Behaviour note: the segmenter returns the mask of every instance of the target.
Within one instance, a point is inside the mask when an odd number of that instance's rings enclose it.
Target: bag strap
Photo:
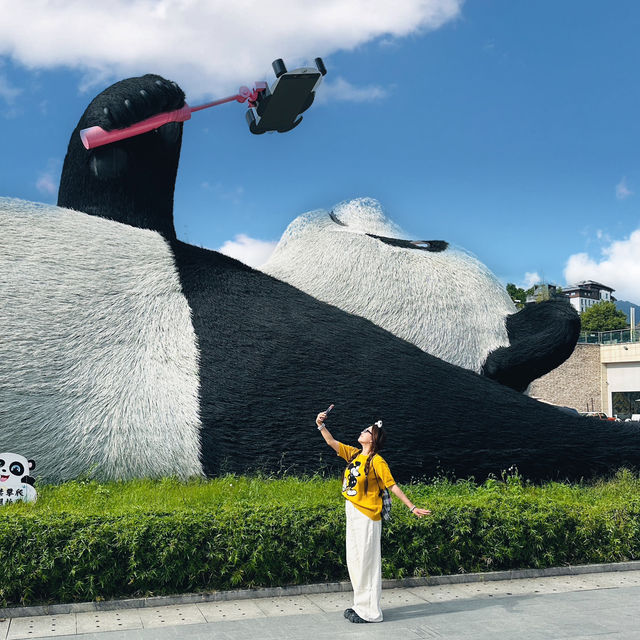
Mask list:
[[[378,453],[374,453],[371,459],[371,467],[374,473],[380,492],[384,491],[382,490],[384,489],[380,488],[380,484],[375,468],[373,461],[373,460],[377,454]]]

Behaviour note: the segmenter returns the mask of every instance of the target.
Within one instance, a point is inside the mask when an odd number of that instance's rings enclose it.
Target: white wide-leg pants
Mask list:
[[[357,509],[349,500],[345,500],[346,518],[346,558],[348,571],[354,594],[354,601],[353,608],[360,617],[370,622],[381,622],[383,617],[380,605],[381,595],[381,534],[382,522],[372,520]]]

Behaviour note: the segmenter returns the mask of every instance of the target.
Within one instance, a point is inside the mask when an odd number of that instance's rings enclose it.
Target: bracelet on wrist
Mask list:
[[[415,504],[410,510],[411,513],[413,513],[416,508]]]
[[[326,425],[322,424],[316,427],[318,428],[316,429],[321,430],[325,428],[325,426]]]

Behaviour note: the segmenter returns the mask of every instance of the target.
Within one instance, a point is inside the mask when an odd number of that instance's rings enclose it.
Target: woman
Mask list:
[[[418,518],[430,514],[430,510],[417,508],[396,484],[386,462],[378,453],[384,443],[385,435],[380,421],[368,427],[361,432],[358,439],[362,449],[344,445],[333,438],[324,423],[328,412],[320,412],[316,419],[317,426],[328,445],[334,449],[338,455],[348,462],[344,475],[342,493],[346,500],[346,556],[348,570],[354,593],[354,607],[345,610],[344,615],[349,621],[356,623],[380,622],[384,619],[380,608],[381,590],[381,517],[382,505],[381,490],[387,488],[407,506]]]

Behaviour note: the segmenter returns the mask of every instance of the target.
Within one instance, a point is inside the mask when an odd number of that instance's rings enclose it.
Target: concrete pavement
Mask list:
[[[12,617],[0,622],[0,640],[21,640],[25,638],[69,638],[75,640],[103,640],[226,639],[305,640],[398,638],[402,640],[441,638],[466,640],[513,639],[521,640],[638,639],[637,609],[640,598],[640,570],[627,570],[464,583],[383,589],[382,605],[385,621],[379,624],[356,625],[345,620],[341,612],[350,605],[351,594],[345,591],[152,606],[96,611],[82,611],[52,615]]]

